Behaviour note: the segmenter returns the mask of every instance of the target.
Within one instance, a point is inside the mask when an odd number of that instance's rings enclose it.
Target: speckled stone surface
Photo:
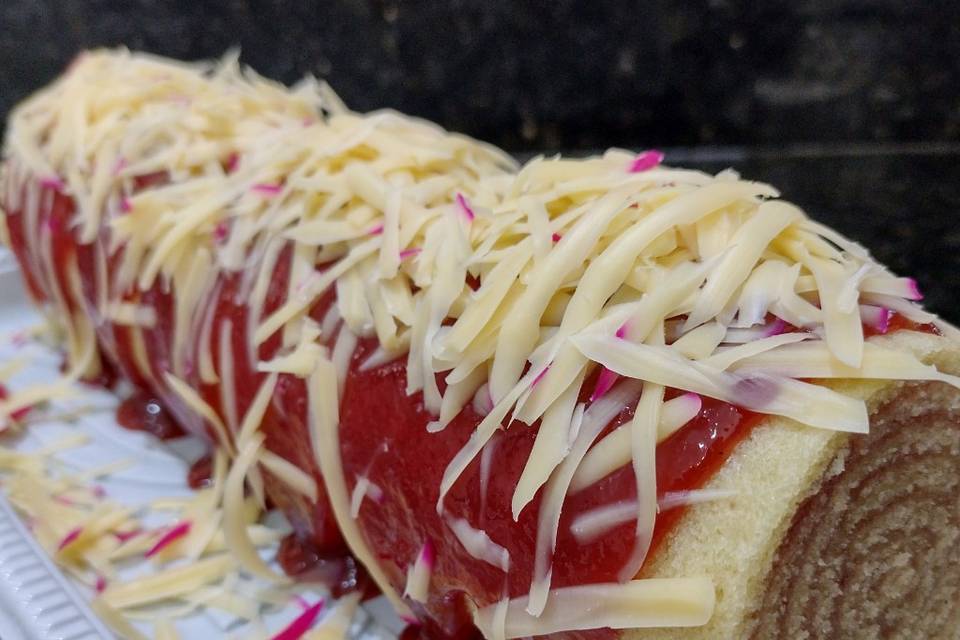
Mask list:
[[[761,2],[670,0],[539,0],[524,2],[501,0],[0,0],[0,115],[24,94],[50,80],[81,48],[121,44],[183,59],[217,56],[230,46],[242,46],[244,60],[265,74],[290,83],[308,71],[328,78],[350,105],[363,111],[388,105],[513,149],[714,144],[775,144],[794,141],[941,140],[960,137],[960,2],[953,0],[772,0]]]

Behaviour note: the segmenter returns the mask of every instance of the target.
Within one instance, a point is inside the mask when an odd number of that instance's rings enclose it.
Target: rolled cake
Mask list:
[[[920,308],[916,282],[890,274],[861,247],[807,217],[768,185],[661,165],[662,154],[616,151],[582,161],[540,157],[521,167],[487,145],[392,112],[352,114],[325,85],[309,79],[287,90],[227,61],[214,65],[186,65],[118,51],[84,53],[58,81],[16,108],[7,131],[3,186],[4,230],[33,295],[63,335],[71,378],[120,375],[232,460],[224,498],[225,536],[245,571],[270,575],[242,533],[243,487],[286,512],[302,544],[327,561],[324,579],[340,588],[362,587],[365,573],[424,637],[608,636],[701,638],[957,637],[960,626],[960,380],[956,330]],[[0,403],[0,416],[27,401],[15,396]]]

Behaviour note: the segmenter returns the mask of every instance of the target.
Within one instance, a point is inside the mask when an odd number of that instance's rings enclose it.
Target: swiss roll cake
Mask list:
[[[6,129],[2,183],[2,237],[16,255],[28,289],[57,332],[70,380],[124,380],[229,461],[223,513],[252,495],[283,512],[295,531],[288,543],[329,562],[328,583],[383,595],[421,637],[744,638],[957,638],[960,620],[960,354],[956,329],[922,308],[918,282],[891,272],[854,241],[816,221],[769,186],[727,170],[715,175],[666,165],[661,152],[612,150],[590,158],[538,157],[521,166],[497,148],[396,112],[353,113],[325,83],[309,78],[287,89],[229,60],[186,64],[118,50],[83,53],[57,80],[16,107]],[[237,518],[223,518],[237,567],[256,576],[266,571]],[[14,395],[0,401],[0,419],[36,399]]]

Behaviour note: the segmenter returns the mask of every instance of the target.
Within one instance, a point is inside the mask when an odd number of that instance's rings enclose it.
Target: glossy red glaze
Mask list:
[[[511,497],[533,444],[537,429],[517,423],[495,435],[493,456],[495,461],[486,496],[481,494],[479,459],[471,464],[445,500],[446,513],[439,517],[436,508],[441,476],[448,462],[462,447],[481,418],[469,407],[440,435],[427,433],[424,426],[430,418],[418,398],[405,395],[405,362],[398,361],[368,372],[350,371],[341,412],[341,432],[343,459],[349,484],[363,474],[385,491],[383,501],[364,500],[359,516],[363,532],[396,586],[404,584],[407,570],[427,538],[433,544],[436,556],[431,579],[431,597],[424,610],[447,635],[460,635],[469,623],[451,603],[465,593],[480,606],[497,602],[506,587],[513,598],[528,593],[532,576],[540,495],[523,510],[517,523],[511,518]],[[569,529],[574,517],[599,506],[636,497],[633,471],[627,466],[581,492],[567,497],[561,521],[553,567],[554,587],[613,581],[633,550],[633,524],[621,525],[587,545],[578,544]],[[663,491],[698,488],[719,467],[756,420],[752,415],[724,403],[705,399],[700,415],[658,450],[658,490]],[[511,552],[510,575],[469,555],[451,533],[444,518],[465,518]],[[658,519],[658,541],[681,512],[676,510],[671,518]],[[633,409],[625,408],[606,431],[630,421]],[[360,345],[354,360],[359,361],[376,345],[371,340]]]
[[[144,431],[162,440],[167,440],[182,437],[187,434],[169,415],[159,401],[138,390],[119,404],[116,414],[116,419],[119,425],[129,430]]]
[[[291,533],[282,540],[277,555],[277,561],[286,574],[301,581],[310,582],[318,582],[329,586],[334,597],[359,589],[364,595],[364,599],[378,595],[379,592],[364,568],[340,548],[324,549],[311,540]]]
[[[941,335],[940,331],[934,324],[923,324],[917,323],[908,319],[899,313],[893,312],[890,317],[885,331],[881,331],[877,328],[869,325],[864,325],[864,333],[865,337],[890,334],[902,330],[910,330],[937,335]]]
[[[187,476],[187,483],[190,488],[197,490],[209,487],[212,483],[213,467],[213,457],[209,453],[196,460],[190,467]]]

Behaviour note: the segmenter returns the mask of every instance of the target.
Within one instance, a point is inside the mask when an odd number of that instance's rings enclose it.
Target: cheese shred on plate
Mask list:
[[[252,511],[246,507],[241,521],[232,523],[222,514],[233,488],[223,486],[228,480],[223,452],[217,454],[210,485],[185,499],[161,501],[154,506],[134,510],[113,501],[102,487],[91,483],[86,474],[71,474],[56,454],[89,443],[85,437],[67,437],[26,453],[0,447],[0,476],[9,499],[32,533],[63,571],[92,592],[92,609],[123,638],[145,638],[141,623],[154,622],[156,638],[178,638],[175,621],[206,607],[263,625],[264,616],[294,602],[302,587],[273,580],[272,584],[256,579],[256,564],[249,572],[237,567],[237,539],[246,540],[253,554],[274,549],[284,532],[246,522]],[[230,473],[241,473],[245,457],[258,450],[261,437],[251,437],[241,454],[241,464],[233,467]],[[347,605],[334,627],[346,624],[341,618],[356,609]],[[170,525],[152,525],[159,517],[170,521]],[[46,411],[32,419],[42,423]],[[94,474],[101,478],[108,470],[95,470]],[[238,533],[224,535],[231,528]]]

